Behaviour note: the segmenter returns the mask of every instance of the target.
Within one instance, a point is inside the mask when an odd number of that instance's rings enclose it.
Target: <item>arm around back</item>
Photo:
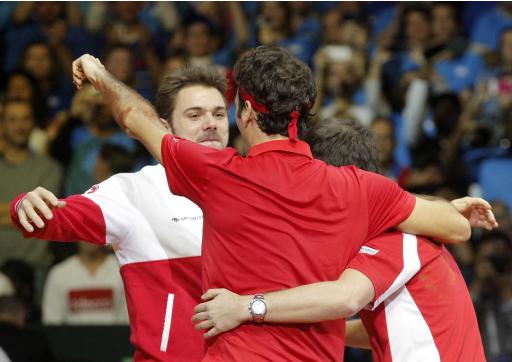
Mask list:
[[[443,243],[457,243],[467,241],[471,235],[471,229],[469,221],[449,202],[441,199],[428,200],[421,197],[416,197],[416,203],[414,209],[407,219],[398,225],[398,229],[403,232],[413,234],[426,236]]]

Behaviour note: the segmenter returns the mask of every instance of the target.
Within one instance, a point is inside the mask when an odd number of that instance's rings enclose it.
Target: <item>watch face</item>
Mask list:
[[[266,305],[263,301],[259,300],[256,300],[252,303],[251,308],[253,314],[259,315],[263,315],[266,311]]]

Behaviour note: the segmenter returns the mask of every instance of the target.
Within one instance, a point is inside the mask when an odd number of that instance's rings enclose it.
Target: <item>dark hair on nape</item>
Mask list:
[[[303,62],[294,56],[286,49],[274,46],[260,46],[246,52],[236,63],[234,69],[234,80],[238,88],[239,114],[245,105],[244,101],[240,96],[240,90],[243,90],[251,95],[258,104],[266,107],[268,112],[258,112],[257,117],[258,125],[262,131],[269,135],[277,135],[288,136],[288,126],[291,120],[291,112],[295,110],[300,113],[297,125],[299,135],[303,133],[312,116],[310,112],[316,97],[315,82],[310,68]]]
[[[374,136],[370,130],[355,120],[347,119],[328,118],[318,123],[308,130],[305,140],[310,146],[314,157],[319,159],[331,165],[339,167],[349,165],[354,165],[362,170],[379,173],[378,153]]]
[[[226,95],[227,83],[226,76],[216,68],[212,67],[205,67],[189,66],[168,75],[164,78],[156,95],[155,106],[160,117],[172,122],[171,116],[175,108],[176,97],[181,90],[187,87],[194,86],[202,86],[208,88],[214,88],[218,90],[226,102]]]

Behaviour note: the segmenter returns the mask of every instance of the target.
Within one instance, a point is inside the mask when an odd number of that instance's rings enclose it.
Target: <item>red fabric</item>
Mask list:
[[[266,142],[253,147],[245,158],[240,157],[233,149],[215,150],[167,134],[162,141],[162,158],[170,188],[174,194],[185,196],[200,206],[204,214],[203,247],[203,289],[224,287],[239,293],[248,294],[292,287],[318,281],[335,280],[366,239],[368,234],[380,233],[404,220],[412,212],[415,198],[402,190],[391,181],[378,175],[363,172],[353,167],[335,168],[313,158],[308,145],[302,141],[292,142],[288,140]],[[278,325],[246,325],[222,335],[210,343],[206,361],[222,358],[229,360],[249,361],[258,356],[262,360],[282,361],[297,360],[325,361],[342,359],[344,327],[342,320],[314,324]],[[369,211],[370,205],[381,212],[376,213]]]
[[[80,195],[74,195],[62,200],[66,201],[66,206],[62,209],[52,209],[53,217],[50,221],[43,218],[46,227],[40,229],[33,223],[34,232],[28,232],[20,225],[16,210],[17,203],[23,198],[26,193],[24,193],[15,198],[11,203],[10,211],[12,220],[15,225],[22,233],[24,237],[32,237],[47,240],[68,242],[85,240],[97,244],[106,244],[106,229],[105,220],[102,212],[99,206],[89,199]]]
[[[100,310],[112,310],[114,305],[113,289],[82,289],[78,290],[70,290],[68,294],[68,302],[69,310],[74,313],[79,313],[83,311]]]
[[[203,358],[205,351],[205,345],[203,333],[195,330],[191,319],[194,313],[194,307],[201,302],[201,261],[199,256],[179,259],[164,260],[127,264],[121,268],[121,274],[124,282],[131,329],[130,341],[136,350],[134,357],[135,362],[149,361],[173,361],[196,362]],[[169,292],[174,294],[170,331],[166,353],[160,350],[168,297]]]
[[[298,127],[297,125],[300,114],[298,111],[292,111],[290,115],[291,115],[291,120],[288,127],[288,131],[289,137],[292,141],[296,141],[298,136]]]
[[[244,90],[240,90],[240,94],[241,98],[245,101],[247,101],[252,104],[251,105],[253,109],[260,113],[268,113],[268,109],[265,105],[261,104],[258,103],[251,94]]]
[[[420,271],[410,280],[405,285],[429,328],[442,361],[467,361],[480,362],[485,361],[482,344],[477,321],[472,302],[464,280],[460,271],[450,254],[445,248],[424,238],[417,237],[418,243],[418,253],[421,265]],[[401,271],[403,264],[403,233],[390,233],[372,240],[364,245],[380,251],[375,255],[360,253],[350,262],[349,267],[360,271],[372,281],[376,292],[375,299],[384,293],[393,283]],[[360,316],[369,334],[375,362],[397,361],[392,358],[386,315],[386,304],[382,303],[374,311],[366,310],[361,311]],[[402,311],[399,306],[393,306],[405,314],[412,312],[404,307]],[[422,345],[416,345],[411,348],[421,349]]]

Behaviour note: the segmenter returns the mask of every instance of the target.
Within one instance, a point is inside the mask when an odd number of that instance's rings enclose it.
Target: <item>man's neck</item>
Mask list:
[[[106,258],[107,258],[107,254],[103,253],[93,254],[95,255],[79,254],[78,256],[80,261],[89,272],[93,276],[103,264]]]
[[[248,143],[250,148],[259,144],[271,141],[280,140],[285,140],[289,139],[288,137],[278,134],[272,135],[268,135],[264,133],[254,134],[251,138]]]
[[[17,165],[22,163],[28,158],[30,154],[30,150],[27,148],[22,148],[5,145],[5,147],[3,153],[4,160],[9,163]]]

